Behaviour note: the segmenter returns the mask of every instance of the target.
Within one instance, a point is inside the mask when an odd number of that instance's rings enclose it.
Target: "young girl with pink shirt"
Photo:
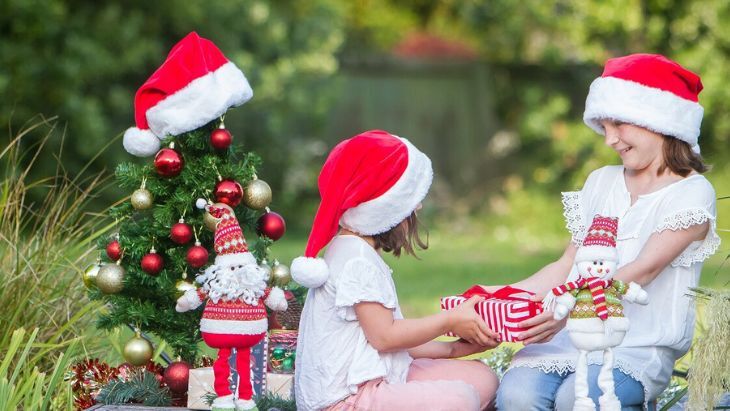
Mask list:
[[[499,344],[498,335],[489,329],[473,308],[480,298],[476,296],[454,310],[416,319],[403,319],[391,270],[380,255],[384,252],[414,254],[414,247],[427,248],[419,237],[417,212],[430,187],[433,175],[430,159],[407,140],[376,129],[363,133],[340,143],[330,153],[319,175],[321,203],[315,217],[304,256],[292,262],[292,276],[298,283],[310,288],[301,318],[296,356],[295,391],[298,410],[478,410],[486,408],[493,401],[498,381],[494,373],[481,362],[454,359],[493,348]],[[451,342],[432,341],[450,330],[464,339]],[[316,256],[326,246],[323,259]]]

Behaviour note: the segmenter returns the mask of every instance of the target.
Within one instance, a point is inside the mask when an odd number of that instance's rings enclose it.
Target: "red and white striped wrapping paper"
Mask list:
[[[500,334],[502,341],[517,342],[516,335],[527,329],[518,327],[517,324],[542,312],[541,303],[529,301],[530,292],[509,287],[501,289],[494,293],[482,292],[475,292],[476,287],[483,290],[480,286],[476,286],[459,296],[450,296],[441,298],[441,310],[450,310],[461,304],[473,295],[484,295],[487,299],[475,305],[475,310],[485,321],[489,328]],[[455,336],[452,332],[448,336]]]

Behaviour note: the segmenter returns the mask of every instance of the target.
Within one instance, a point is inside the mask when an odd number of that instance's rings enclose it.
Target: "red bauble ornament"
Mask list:
[[[174,224],[171,229],[170,236],[171,240],[176,243],[181,245],[190,242],[193,237],[193,229],[183,221],[185,220],[181,218],[178,223]]]
[[[201,243],[196,241],[195,245],[188,249],[186,257],[186,260],[192,268],[199,268],[206,264],[208,260],[208,252],[205,248],[201,246]]]
[[[108,256],[112,261],[116,261],[120,259],[121,257],[122,251],[121,246],[117,239],[109,243],[106,249],[106,252]]]
[[[224,128],[218,128],[211,132],[210,138],[210,142],[214,149],[219,150],[225,150],[231,145],[232,141],[232,136],[230,132]]]
[[[230,179],[224,179],[217,183],[214,190],[214,194],[217,202],[226,204],[232,207],[236,207],[241,202],[243,195],[243,188],[237,181]]]
[[[274,212],[268,211],[259,218],[257,222],[257,232],[259,235],[263,235],[275,241],[282,237],[286,230],[285,222],[282,216]]]
[[[184,160],[181,154],[176,150],[172,148],[164,148],[157,153],[154,160],[154,165],[158,173],[159,174],[164,177],[174,177],[180,174],[184,165]]]
[[[152,248],[149,253],[144,256],[143,257],[140,264],[142,270],[148,274],[155,276],[161,272],[164,267],[164,261],[162,257],[158,254],[156,252],[154,248]]]
[[[165,370],[163,375],[164,381],[172,392],[178,394],[182,394],[186,393],[188,389],[189,373],[191,366],[187,363],[183,361],[174,361]]]

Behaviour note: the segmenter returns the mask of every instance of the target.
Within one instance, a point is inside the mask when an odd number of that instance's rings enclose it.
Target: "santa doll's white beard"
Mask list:
[[[267,276],[267,271],[254,264],[250,264],[243,266],[225,266],[223,267],[215,265],[208,267],[203,274],[197,276],[196,281],[202,285],[201,288],[208,296],[212,300],[216,303],[220,300],[229,301],[241,300],[250,305],[257,305],[258,301],[264,294],[266,286]]]

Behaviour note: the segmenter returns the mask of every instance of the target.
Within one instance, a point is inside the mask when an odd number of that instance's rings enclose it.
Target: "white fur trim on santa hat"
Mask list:
[[[123,138],[123,145],[126,151],[131,154],[140,157],[148,157],[158,152],[160,148],[161,142],[159,138],[149,130],[143,130],[136,127],[131,127],[125,131]]]
[[[325,283],[329,276],[329,270],[325,261],[321,258],[303,257],[304,256],[295,258],[292,262],[290,270],[293,280],[297,283],[308,288],[315,288],[319,287]]]
[[[215,266],[226,266],[243,265],[256,264],[256,260],[253,255],[249,252],[242,253],[220,254],[215,257]]]
[[[700,152],[698,141],[704,109],[699,103],[680,97],[670,92],[648,86],[628,80],[611,77],[599,77],[591,83],[583,118],[585,123],[596,132],[603,135],[604,131],[600,123],[601,119],[612,119],[640,126],[661,134],[672,136],[688,143],[696,153]]]
[[[231,107],[243,104],[253,97],[253,92],[244,74],[230,61],[216,70],[194,80],[186,86],[173,94],[169,95],[147,111],[146,116],[150,128],[157,136],[164,137],[169,135],[173,136],[196,129],[221,116]]]
[[[380,196],[372,200],[360,204],[345,211],[340,220],[340,225],[350,230],[363,235],[373,235],[385,232],[396,226],[410,215],[423,200],[427,194],[433,180],[433,172],[430,159],[416,148],[407,139],[398,137],[406,144],[408,151],[408,164],[403,174],[393,186]]]
[[[268,297],[264,300],[265,305],[274,311],[286,311],[288,307],[288,304],[283,290],[277,287],[273,287],[270,291]]]
[[[615,247],[611,247],[595,245],[591,245],[589,246],[582,246],[578,248],[575,258],[575,262],[598,260],[609,260],[618,261],[618,255]]]

